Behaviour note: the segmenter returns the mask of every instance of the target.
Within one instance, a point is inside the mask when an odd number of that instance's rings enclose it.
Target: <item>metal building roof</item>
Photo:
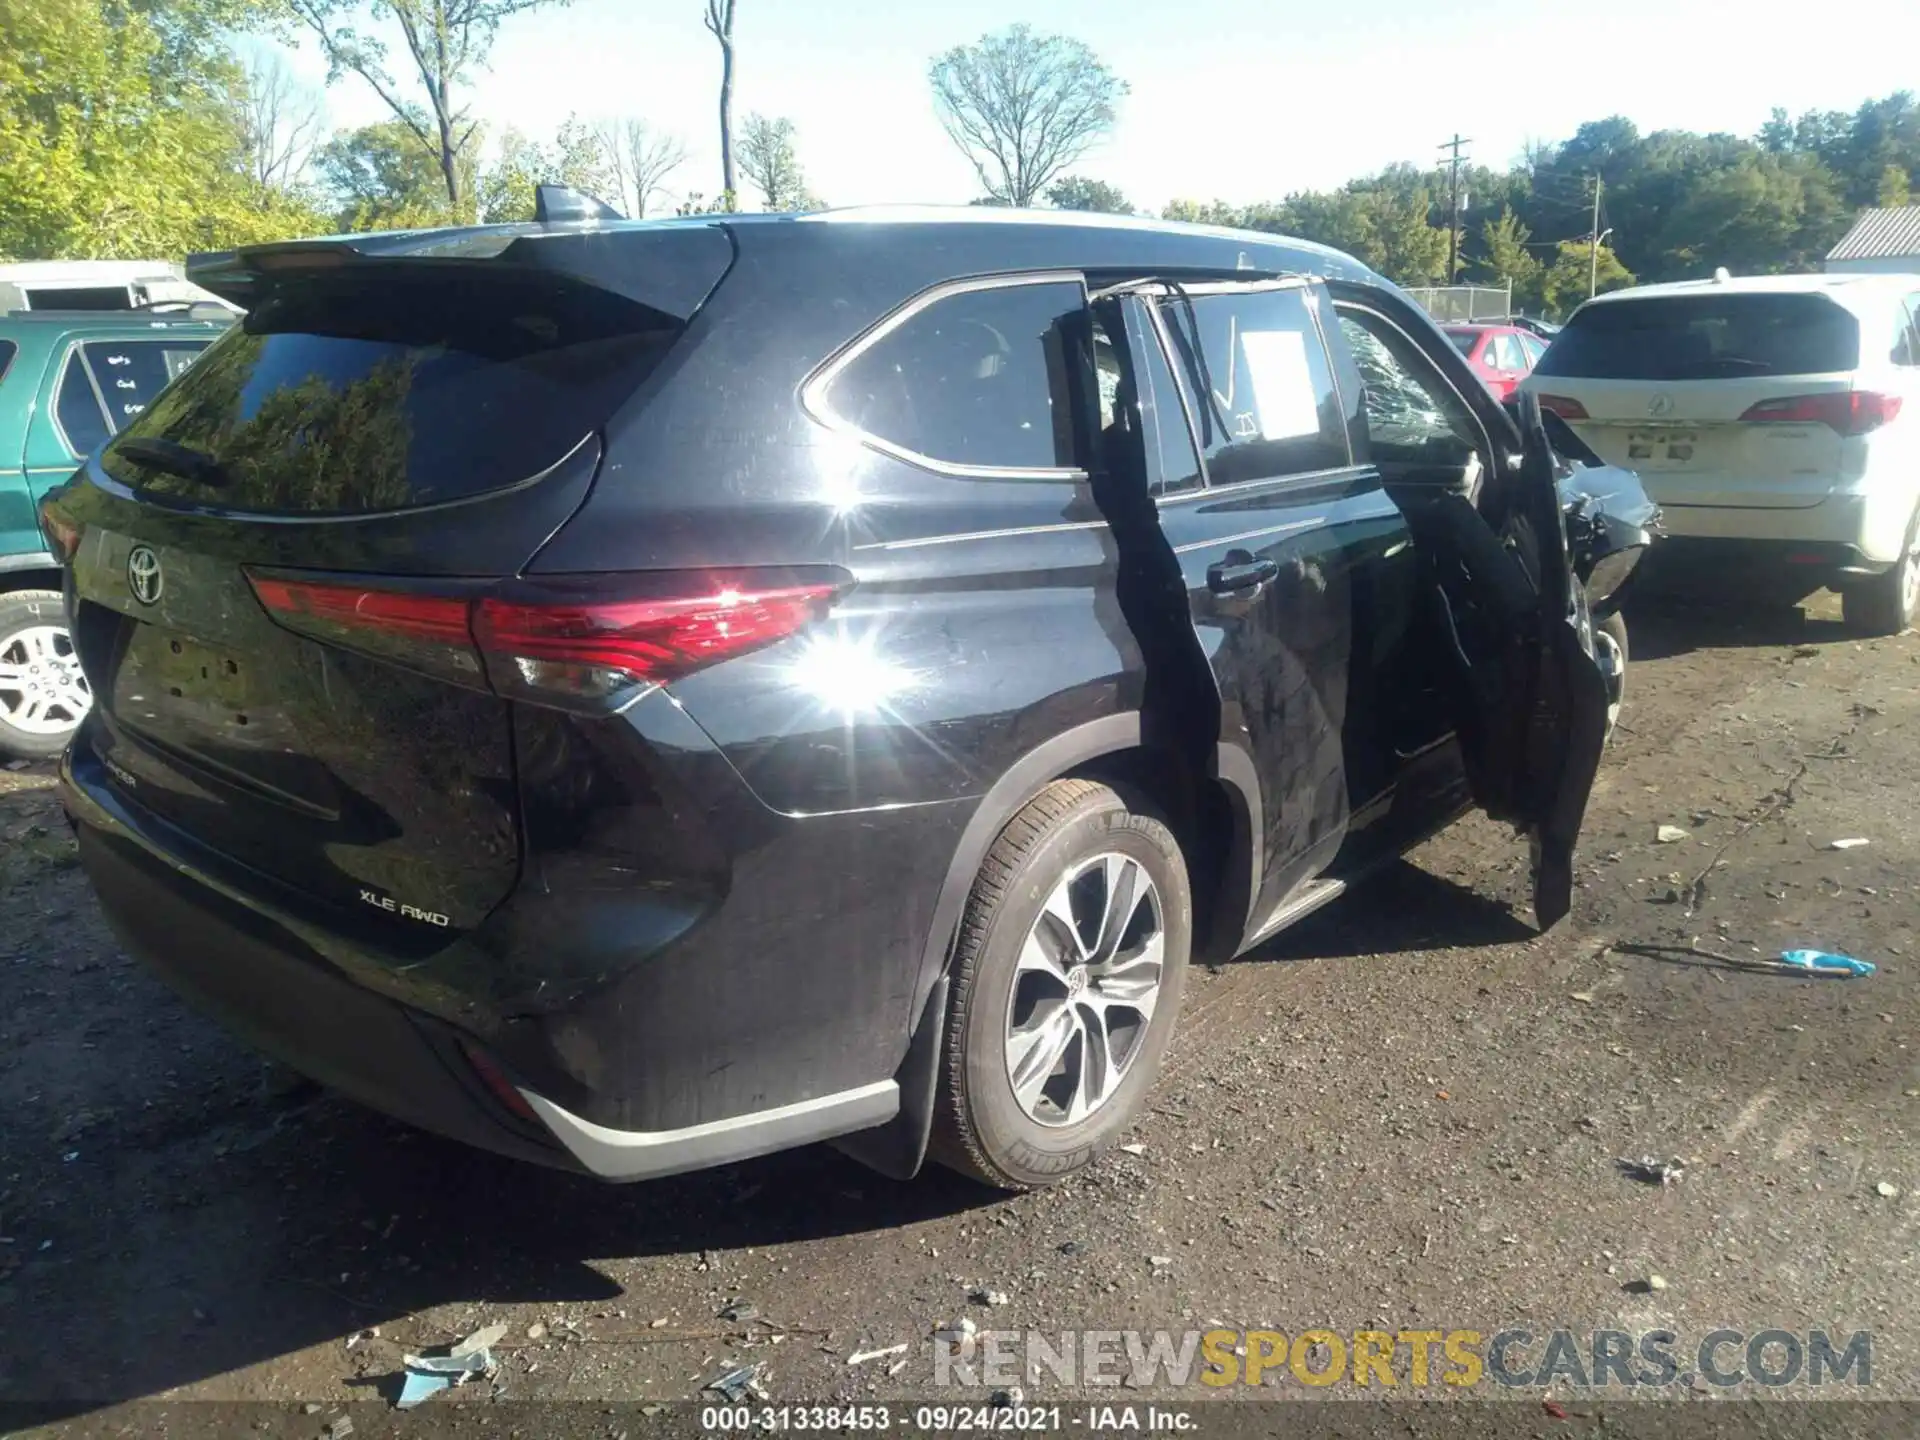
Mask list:
[[[1901,207],[1862,210],[1849,231],[1827,255],[1826,260],[1839,260],[1920,256],[1920,204]]]

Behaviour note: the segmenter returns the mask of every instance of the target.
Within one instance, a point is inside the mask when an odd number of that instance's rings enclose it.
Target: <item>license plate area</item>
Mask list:
[[[1653,469],[1675,469],[1684,468],[1694,462],[1700,439],[1698,430],[1668,429],[1629,431],[1627,452],[1629,468],[1635,465]]]
[[[244,729],[254,723],[264,703],[249,662],[234,652],[144,623],[138,623],[116,677],[115,712],[134,722],[162,717],[191,722],[196,729]]]

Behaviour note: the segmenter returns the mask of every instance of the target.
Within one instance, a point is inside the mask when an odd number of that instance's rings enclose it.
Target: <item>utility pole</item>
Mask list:
[[[1443,142],[1438,148],[1452,153],[1449,163],[1449,259],[1447,275],[1448,285],[1453,284],[1457,276],[1460,242],[1459,170],[1464,158],[1461,153],[1462,147],[1471,143],[1470,139],[1460,137],[1457,132],[1449,142]]]
[[[1601,201],[1603,185],[1602,176],[1596,171],[1593,176],[1594,187],[1590,252],[1590,299],[1597,295],[1597,258],[1601,235],[1600,226]]]

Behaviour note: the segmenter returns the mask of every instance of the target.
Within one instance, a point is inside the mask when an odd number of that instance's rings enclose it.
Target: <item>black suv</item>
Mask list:
[[[1572,847],[1603,742],[1609,695],[1536,411],[1515,425],[1418,307],[1347,256],[1270,236],[1082,216],[972,210],[497,227],[278,244],[195,260],[191,276],[249,313],[45,506],[95,707],[65,761],[64,790],[85,865],[127,946],[262,1047],[368,1104],[482,1147],[620,1180],[654,1176],[829,1138],[890,1174],[912,1174],[928,1154],[1000,1186],[1041,1185],[1081,1168],[1137,1113],[1173,1027],[1188,959],[1241,953],[1476,803],[1532,834],[1539,920],[1567,909]]]

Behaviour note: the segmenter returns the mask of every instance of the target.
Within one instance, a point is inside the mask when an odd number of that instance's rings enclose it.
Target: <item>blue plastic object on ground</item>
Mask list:
[[[1838,954],[1808,949],[1796,949],[1783,952],[1780,962],[1785,966],[1850,977],[1862,977],[1874,975],[1876,967],[1873,963]]]

